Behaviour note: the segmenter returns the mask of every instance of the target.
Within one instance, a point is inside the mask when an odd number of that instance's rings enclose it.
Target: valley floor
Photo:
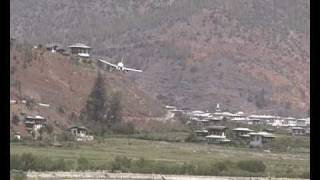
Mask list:
[[[96,166],[103,165],[104,169],[111,169],[117,166],[115,158],[120,157],[125,157],[132,161],[136,161],[138,164],[147,161],[151,161],[162,165],[159,169],[164,168],[171,172],[169,168],[181,167],[186,163],[190,165],[197,164],[197,168],[201,167],[206,168],[214,163],[223,162],[226,166],[232,168],[224,168],[224,173],[218,175],[223,176],[245,176],[250,175],[236,169],[232,169],[238,161],[255,160],[261,160],[266,166],[265,172],[261,176],[284,177],[302,177],[310,172],[310,152],[304,152],[280,153],[271,152],[267,152],[245,148],[240,148],[229,146],[210,145],[194,143],[171,142],[144,140],[113,137],[97,142],[97,141],[85,144],[74,143],[65,145],[61,147],[45,146],[34,145],[22,143],[10,143],[11,155],[20,155],[26,153],[30,153],[38,157],[43,157],[53,159],[63,159],[68,162],[76,162],[70,164],[75,164],[79,158],[84,157],[91,163]],[[128,172],[135,172],[142,173],[140,171],[130,169],[130,167],[126,167]],[[148,173],[148,167],[144,167],[145,173]],[[172,174],[168,173],[163,172],[163,174]]]

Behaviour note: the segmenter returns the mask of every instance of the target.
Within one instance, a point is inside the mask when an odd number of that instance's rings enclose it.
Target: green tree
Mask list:
[[[268,103],[265,97],[266,92],[265,92],[264,88],[255,96],[255,100],[256,106],[260,109],[261,109],[267,106]]]
[[[107,117],[108,107],[107,100],[106,91],[104,83],[104,79],[102,75],[99,70],[93,89],[90,94],[86,103],[86,105],[80,116],[81,119],[87,122],[92,122],[95,124],[99,124],[101,131],[104,131],[104,124],[107,124]]]
[[[20,123],[20,119],[18,115],[14,114],[13,115],[12,120],[13,124],[18,125]]]
[[[122,119],[122,114],[121,97],[121,93],[119,92],[115,92],[117,93],[114,93],[111,99],[110,106],[110,110],[108,114],[108,118],[109,126],[111,127],[117,124],[121,123]]]

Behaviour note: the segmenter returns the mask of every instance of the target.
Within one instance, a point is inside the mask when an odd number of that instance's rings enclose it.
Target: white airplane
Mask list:
[[[121,60],[121,61],[116,64],[111,63],[103,60],[102,59],[98,59],[99,61],[104,63],[109,67],[109,71],[117,70],[119,71],[126,72],[130,71],[139,72],[143,72],[142,70],[132,69],[134,68],[129,68],[125,67],[123,61],[123,56]]]

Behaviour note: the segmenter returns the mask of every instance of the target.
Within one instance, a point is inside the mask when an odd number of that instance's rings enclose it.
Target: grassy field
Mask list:
[[[238,162],[244,160],[261,160],[266,166],[266,174],[268,175],[280,177],[299,177],[301,174],[310,172],[309,171],[310,156],[308,152],[282,153],[270,153],[256,150],[252,150],[245,148],[238,148],[230,146],[224,146],[190,143],[156,141],[111,137],[113,138],[105,138],[103,142],[95,142],[87,144],[77,144],[70,146],[66,146],[60,147],[27,145],[19,143],[10,143],[11,154],[17,154],[30,153],[40,157],[47,157],[53,159],[57,159],[62,158],[71,161],[77,161],[80,157],[84,157],[94,164],[110,164],[118,156],[125,156],[134,160],[142,158],[167,164],[184,164],[182,163],[203,164],[214,163],[224,161]]]

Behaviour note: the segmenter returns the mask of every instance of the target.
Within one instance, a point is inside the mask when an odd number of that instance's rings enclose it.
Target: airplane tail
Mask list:
[[[122,55],[121,63],[123,64],[124,55],[123,57]]]

